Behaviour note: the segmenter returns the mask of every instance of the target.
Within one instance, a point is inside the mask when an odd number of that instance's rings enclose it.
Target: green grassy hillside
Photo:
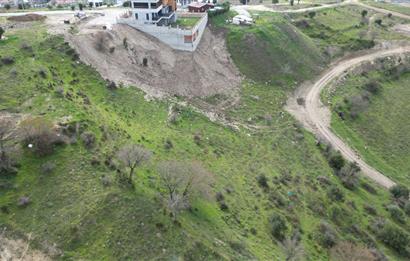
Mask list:
[[[404,22],[402,20],[393,16],[388,17],[360,7],[354,6],[346,6],[328,9],[324,9],[319,11],[299,14],[292,14],[293,24],[314,40],[318,47],[320,47],[328,58],[334,58],[350,52],[371,48],[381,41],[386,40],[398,40],[406,37],[391,30],[391,27],[398,23]],[[380,19],[382,24],[380,26],[375,22]]]
[[[336,113],[332,118],[332,125],[336,132],[355,147],[364,157],[370,164],[395,180],[409,185],[410,159],[410,121],[407,113],[410,108],[408,102],[410,95],[410,91],[408,87],[410,82],[410,73],[402,73],[398,78],[391,78],[381,71],[374,71],[367,75],[363,76],[352,76],[339,88],[332,95],[331,101],[335,111],[342,111],[346,116],[343,121]],[[370,95],[370,101],[362,100],[359,105],[344,105],[348,102],[362,95],[368,83],[373,82],[380,83],[380,91],[375,95]],[[349,114],[353,110],[357,111],[353,119]]]
[[[230,31],[227,38],[228,47],[233,59],[243,74],[255,81],[262,82],[274,82],[278,85],[286,86],[290,84],[295,84],[291,81],[305,79],[319,70],[323,62],[323,58],[311,39],[300,33],[298,29],[290,24],[281,15],[274,15],[267,13],[261,13],[256,20],[256,25],[248,28],[235,26],[230,26]]]
[[[408,222],[400,223],[391,218],[385,206],[391,203],[391,195],[367,180],[361,179],[356,188],[351,190],[344,187],[329,165],[323,151],[317,145],[313,136],[303,130],[282,108],[287,92],[295,86],[297,81],[309,78],[308,68],[289,53],[289,59],[279,54],[283,49],[274,46],[297,45],[294,49],[309,47],[315,50],[307,36],[300,34],[278,17],[265,18],[253,28],[234,29],[229,27],[222,29],[227,33],[229,49],[242,72],[250,79],[244,82],[240,104],[227,114],[244,124],[254,124],[261,128],[235,131],[212,122],[188,108],[179,108],[179,114],[175,121],[168,123],[168,109],[172,101],[145,101],[142,92],[131,86],[113,89],[92,68],[81,63],[62,38],[48,35],[43,25],[34,23],[30,29],[16,29],[7,32],[8,40],[0,41],[0,57],[13,57],[14,62],[0,65],[0,110],[27,115],[40,116],[72,126],[79,124],[81,132],[93,132],[96,136],[96,146],[88,149],[80,139],[58,147],[52,155],[40,157],[24,147],[18,158],[20,165],[17,175],[0,176],[0,225],[15,235],[32,234],[32,245],[63,260],[285,260],[287,251],[279,244],[282,240],[298,234],[307,260],[329,260],[329,249],[338,242],[351,241],[358,247],[376,248],[394,260],[401,260],[406,253],[398,253],[397,247],[408,243],[397,241],[407,238]],[[213,175],[215,180],[211,193],[211,199],[197,198],[189,209],[183,212],[175,224],[166,212],[159,198],[158,162],[169,159],[200,161]],[[111,167],[110,160],[120,146],[126,143],[138,143],[154,152],[151,162],[137,172],[132,188],[119,181],[116,167]],[[257,62],[240,58],[236,52],[240,43],[231,40],[235,38],[243,39],[244,35],[255,41],[255,45],[271,58],[288,60],[291,72],[283,81],[278,70],[266,70],[261,74],[251,68]],[[320,65],[318,58],[307,53],[305,63],[313,67]],[[31,203],[19,207],[17,203],[22,196],[29,197]],[[45,173],[43,163],[54,163],[54,169]],[[285,61],[266,62],[273,68],[279,68]],[[389,229],[400,235],[392,239],[387,238]],[[261,52],[253,48],[245,52]],[[291,38],[302,42],[289,43]],[[273,79],[267,83],[258,79]]]
[[[408,15],[410,15],[410,8],[408,5],[394,4],[386,2],[379,2],[368,0],[363,0],[364,3],[375,7],[381,8]]]

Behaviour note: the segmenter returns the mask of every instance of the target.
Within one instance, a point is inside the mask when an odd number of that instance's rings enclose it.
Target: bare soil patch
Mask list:
[[[410,35],[410,24],[398,24],[394,26],[393,29],[395,31],[406,35]]]
[[[6,18],[10,21],[19,22],[27,22],[40,21],[44,21],[46,18],[46,16],[44,16],[36,14],[27,14],[25,15],[17,16],[13,16]]]
[[[47,261],[52,260],[48,256],[41,252],[37,250],[31,249],[29,243],[21,239],[13,239],[7,238],[0,234],[0,260],[15,261],[22,261],[20,260],[29,261]]]
[[[103,30],[99,27],[90,28],[86,26],[80,26],[80,33],[75,35],[67,34],[67,39],[80,55],[81,60],[95,68],[103,77],[119,84],[134,85],[143,90],[148,94],[155,97],[174,95],[189,97],[197,97],[208,96],[223,93],[229,93],[238,89],[241,81],[240,73],[234,65],[227,50],[222,34],[213,33],[206,28],[200,44],[195,52],[188,52],[178,51],[150,36],[125,25],[114,25],[112,30]]]

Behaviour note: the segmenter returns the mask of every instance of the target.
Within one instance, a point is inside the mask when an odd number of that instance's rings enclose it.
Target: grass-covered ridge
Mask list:
[[[87,149],[80,140],[57,148],[54,154],[46,157],[38,157],[25,148],[19,159],[21,166],[16,176],[0,177],[0,224],[17,234],[33,233],[33,245],[44,250],[56,243],[57,259],[114,260],[171,260],[175,259],[194,260],[285,260],[285,251],[280,245],[281,237],[300,236],[305,255],[312,260],[329,260],[329,244],[350,240],[357,245],[377,248],[394,260],[401,257],[392,249],[387,247],[369,227],[380,216],[399,230],[408,231],[408,225],[393,221],[384,206],[390,203],[388,191],[369,189],[369,181],[362,180],[354,191],[343,187],[318,148],[314,137],[303,130],[282,108],[289,82],[297,81],[305,68],[296,63],[290,65],[294,73],[287,76],[286,81],[258,82],[246,81],[242,90],[241,103],[228,114],[237,120],[262,125],[262,129],[255,131],[244,130],[234,131],[214,123],[188,108],[181,108],[175,123],[168,122],[169,101],[144,101],[143,93],[130,86],[113,90],[92,68],[81,63],[62,38],[48,35],[42,24],[34,24],[30,29],[10,30],[7,34],[8,40],[0,43],[0,56],[13,56],[14,63],[0,66],[0,108],[5,111],[36,116],[41,115],[55,122],[80,123],[81,129],[95,133],[97,141],[95,148]],[[198,198],[189,210],[182,213],[175,225],[167,214],[158,198],[157,163],[168,159],[200,161],[214,176],[215,182],[212,188],[212,199],[218,195],[218,201]],[[117,172],[104,163],[125,143],[137,143],[153,151],[152,162],[138,171],[134,179],[134,190],[117,182]],[[254,34],[275,28],[263,23],[254,28],[242,28],[244,34]],[[42,174],[41,167],[44,162],[53,162],[56,168],[49,174]],[[268,49],[266,53],[282,50],[270,47],[269,38],[256,38]],[[32,203],[20,208],[16,203],[21,196],[29,197]],[[279,30],[277,41],[289,40],[288,31]],[[274,53],[271,57],[284,57]],[[322,236],[329,231],[329,238]],[[252,79],[252,71],[246,75]]]
[[[256,21],[256,26],[248,27],[229,26],[229,32],[227,35],[227,40],[228,48],[235,63],[243,74],[255,81],[264,83],[271,82],[285,86],[292,84],[294,79],[301,80],[306,78],[319,70],[323,62],[323,58],[311,39],[300,33],[298,29],[289,23],[280,15],[269,13],[260,13]],[[222,21],[217,21],[220,25]]]

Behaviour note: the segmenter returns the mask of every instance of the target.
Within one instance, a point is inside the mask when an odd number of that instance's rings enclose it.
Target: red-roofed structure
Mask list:
[[[205,3],[193,2],[189,4],[188,7],[189,12],[205,12],[211,8],[215,7],[214,6],[214,5],[210,3]]]

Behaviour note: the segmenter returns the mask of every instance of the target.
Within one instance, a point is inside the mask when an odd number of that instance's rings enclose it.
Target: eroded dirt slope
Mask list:
[[[237,89],[240,84],[240,75],[230,58],[222,35],[216,35],[207,28],[197,49],[194,53],[174,50],[156,39],[125,25],[114,25],[112,30],[104,30],[80,27],[80,33],[75,35],[68,35],[68,39],[80,55],[82,60],[96,68],[104,78],[120,83],[137,86],[150,95],[157,97],[165,95],[178,95],[192,97],[213,95],[219,93],[228,93]],[[142,64],[146,57],[147,65]]]

